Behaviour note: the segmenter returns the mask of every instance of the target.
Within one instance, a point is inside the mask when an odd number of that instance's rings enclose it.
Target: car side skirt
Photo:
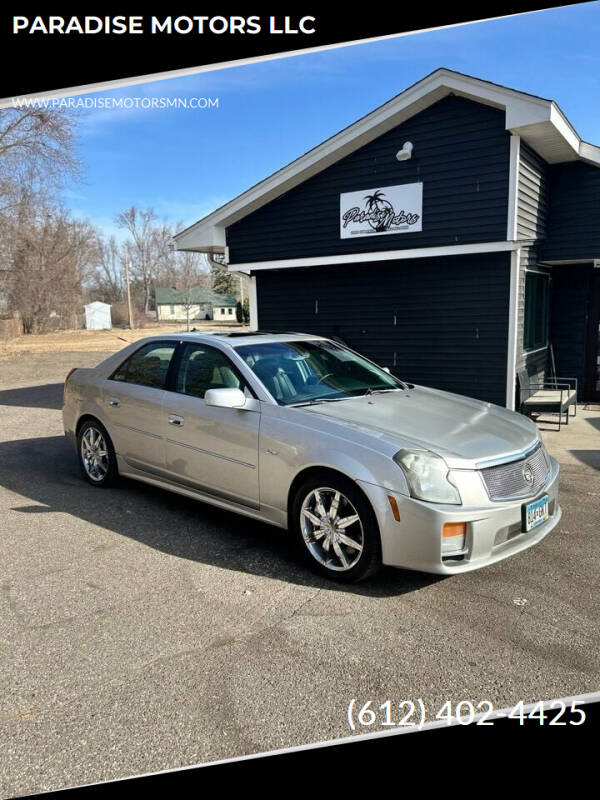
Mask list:
[[[153,475],[133,467],[119,455],[117,455],[118,470],[121,476],[136,480],[230,511],[282,528],[287,528],[287,514],[279,509],[261,505],[260,509],[254,509],[220,497]]]

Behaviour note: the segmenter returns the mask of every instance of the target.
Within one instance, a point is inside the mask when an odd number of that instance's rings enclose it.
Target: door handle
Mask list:
[[[120,405],[120,400],[117,398],[111,397],[109,400],[109,405],[115,407],[121,406]]]
[[[184,425],[184,419],[181,417],[177,415],[169,415],[168,420],[169,423],[173,425],[178,426],[180,427]]]

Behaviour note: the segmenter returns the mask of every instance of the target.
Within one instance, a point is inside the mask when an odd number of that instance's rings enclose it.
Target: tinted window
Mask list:
[[[152,343],[142,347],[137,351],[116,370],[111,379],[115,380],[155,388],[164,388],[170,362],[177,344],[163,343]]]
[[[176,391],[185,394],[196,397],[203,398],[206,391],[213,388],[238,388],[244,391],[246,387],[244,380],[232,362],[220,351],[209,346],[191,344],[185,346],[180,362],[176,380]]]

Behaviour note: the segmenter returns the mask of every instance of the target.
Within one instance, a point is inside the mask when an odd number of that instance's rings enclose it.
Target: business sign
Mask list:
[[[422,231],[422,208],[423,184],[420,182],[408,184],[356,191],[340,195],[340,238],[346,238]]]

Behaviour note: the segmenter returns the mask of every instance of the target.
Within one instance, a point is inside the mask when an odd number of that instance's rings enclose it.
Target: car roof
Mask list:
[[[237,331],[185,331],[180,333],[156,334],[138,341],[138,343],[159,340],[163,341],[170,340],[197,342],[202,341],[206,342],[215,341],[221,342],[232,347],[243,345],[312,340],[322,340],[327,337],[296,332],[282,332],[260,331],[245,332]]]

